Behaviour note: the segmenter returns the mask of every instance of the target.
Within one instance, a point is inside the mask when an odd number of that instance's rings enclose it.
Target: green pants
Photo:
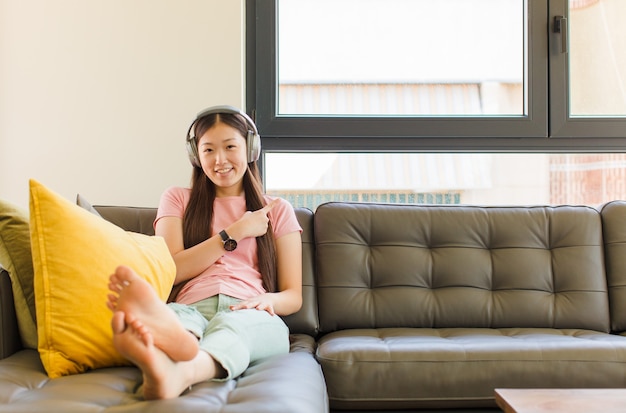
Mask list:
[[[254,309],[231,311],[228,306],[238,303],[239,299],[221,294],[190,305],[171,303],[167,305],[176,313],[184,327],[198,337],[200,348],[213,357],[227,371],[227,376],[224,380],[235,378],[242,374],[252,362],[275,355],[289,353],[289,329],[279,316],[273,316],[266,312]]]

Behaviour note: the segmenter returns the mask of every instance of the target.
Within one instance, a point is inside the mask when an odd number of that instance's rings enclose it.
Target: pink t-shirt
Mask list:
[[[236,250],[225,254],[203,272],[189,281],[178,294],[176,301],[185,304],[190,304],[218,294],[223,294],[242,299],[249,298],[264,293],[261,276],[258,270],[257,247],[256,238],[247,238],[239,241]],[[215,198],[212,231],[211,237],[239,219],[246,211],[245,200],[243,196]],[[160,218],[170,216],[182,218],[190,197],[190,188],[171,187],[162,194],[154,226]],[[282,199],[269,213],[269,217],[276,239],[293,232],[302,231],[292,206],[286,200]],[[276,198],[265,195],[265,199],[267,203]]]

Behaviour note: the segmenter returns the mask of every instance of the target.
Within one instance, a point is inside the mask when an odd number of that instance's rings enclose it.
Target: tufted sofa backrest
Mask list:
[[[607,276],[611,317],[611,327],[613,331],[618,332],[626,331],[626,201],[619,200],[607,203],[600,208],[603,225],[603,231],[605,247],[605,261]]]
[[[149,207],[139,207],[111,206],[94,206],[93,208],[100,216],[127,231],[140,233],[151,236],[155,234],[153,224],[156,217],[157,209]]]
[[[311,210],[304,208],[295,208],[295,212],[303,231],[301,235],[302,240],[303,282],[302,288],[303,302],[301,309],[296,313],[282,318],[289,327],[291,333],[303,333],[314,337],[318,334],[319,330],[318,307],[317,294],[315,283],[314,263],[315,255],[314,230],[313,231],[314,215]]]
[[[500,207],[395,205],[328,203],[318,207],[315,214],[316,266],[321,333],[352,328],[417,327],[502,327],[579,328],[609,332],[609,305],[603,257],[602,224],[599,211],[586,207]]]

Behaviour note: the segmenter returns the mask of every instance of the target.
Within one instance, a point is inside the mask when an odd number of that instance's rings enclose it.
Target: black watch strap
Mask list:
[[[228,235],[225,230],[221,230],[219,234],[222,240],[224,248],[227,251],[234,251],[237,247],[237,242]]]

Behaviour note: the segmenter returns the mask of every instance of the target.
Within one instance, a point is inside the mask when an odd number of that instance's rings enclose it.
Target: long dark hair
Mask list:
[[[216,189],[214,183],[207,177],[202,168],[194,166],[192,177],[190,199],[183,218],[183,235],[184,245],[186,249],[198,244],[209,238],[212,232],[213,206],[216,195]],[[259,270],[262,276],[263,287],[268,292],[277,292],[277,268],[275,240],[271,223],[269,223],[267,232],[263,235],[256,238]],[[254,211],[264,207],[263,188],[257,163],[255,161],[248,164],[248,168],[243,178],[243,185],[247,211]],[[220,122],[237,129],[245,139],[249,129],[245,120],[241,115],[228,113],[209,114],[197,120],[194,126],[194,136],[200,137],[215,125]]]

